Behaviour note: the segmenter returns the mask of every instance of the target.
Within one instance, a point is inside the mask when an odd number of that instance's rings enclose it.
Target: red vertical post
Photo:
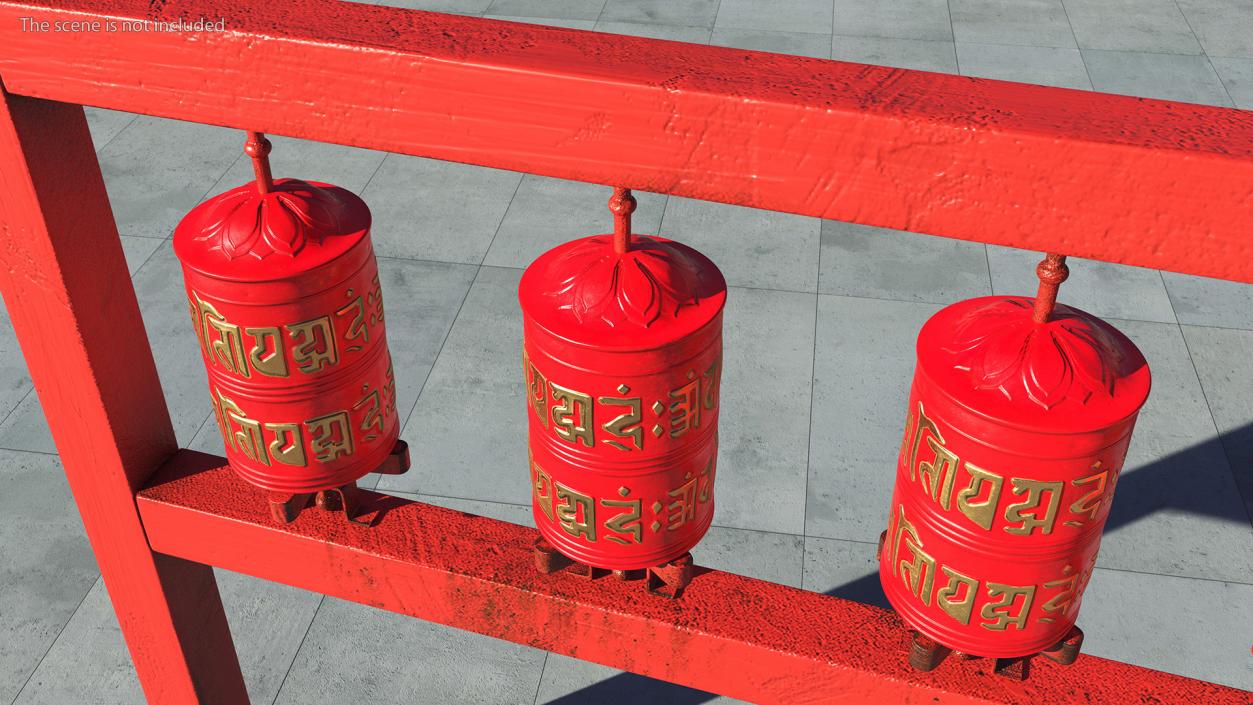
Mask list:
[[[0,287],[145,694],[150,703],[235,705],[249,702],[216,584],[209,566],[154,553],[150,548],[135,503],[135,491],[178,449],[82,107],[11,95],[0,89]]]

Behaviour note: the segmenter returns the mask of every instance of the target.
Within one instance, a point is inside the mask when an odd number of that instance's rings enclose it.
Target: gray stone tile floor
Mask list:
[[[720,265],[732,285],[727,312],[719,504],[714,527],[696,552],[699,563],[880,605],[872,543],[884,524],[918,327],[941,306],[968,296],[1032,292],[1037,253],[640,193],[637,231],[658,231],[700,247]],[[1142,414],[1080,621],[1088,633],[1086,652],[1248,689],[1253,682],[1253,286],[1095,262],[1075,261],[1061,299],[1111,319],[1142,347],[1154,370],[1154,391]],[[361,193],[372,207],[405,433],[414,451],[411,473],[364,480],[386,492],[530,525],[518,353],[521,333],[515,290],[522,266],[558,242],[609,229],[608,188],[276,137],[275,173],[333,182]],[[1253,109],[1253,4],[1246,0],[387,0],[386,4],[528,22]],[[658,703],[692,705],[726,699],[222,571],[219,580],[253,703]],[[142,696],[7,319],[0,313],[0,613],[0,704],[142,703]],[[89,109],[88,116],[179,441],[193,448],[221,452],[221,442],[208,418],[204,374],[182,303],[181,282],[169,242],[172,227],[197,201],[251,178],[237,131]]]

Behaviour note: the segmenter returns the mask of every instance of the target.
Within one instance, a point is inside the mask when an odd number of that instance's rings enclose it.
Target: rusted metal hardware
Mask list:
[[[1068,274],[1063,256],[1049,253],[1036,269],[1041,283],[1035,300],[1017,297],[983,297],[948,306],[926,323],[918,338],[918,357],[887,530],[879,541],[880,576],[887,597],[916,635],[908,659],[920,670],[932,670],[951,652],[995,658],[995,673],[1025,679],[1033,656],[1042,654],[1062,665],[1076,661],[1083,634],[1074,627],[1081,598],[1094,566],[1102,530],[1137,415],[1149,392],[1151,374],[1143,357],[1131,341],[1108,324],[1080,310],[1056,303],[1057,290]]]
[[[210,199],[193,209],[176,228],[173,245],[183,267],[190,312],[209,377],[210,400],[232,465],[244,479],[269,491],[272,514],[277,521],[290,521],[312,501],[323,507],[331,498],[356,523],[355,481],[370,472],[400,473],[408,469],[408,447],[398,441],[399,419],[395,406],[395,381],[385,335],[382,291],[369,235],[370,213],[362,200],[352,193],[332,185],[289,179],[273,180],[269,163],[270,143],[260,132],[249,132],[244,150],[253,163],[256,180]]]
[[[615,221],[613,233],[569,242],[542,255],[524,273],[519,288],[524,325],[523,365],[528,399],[529,451],[534,517],[545,542],[539,550],[541,568],[556,564],[546,556],[550,549],[570,558],[573,570],[592,578],[608,571],[648,570],[647,588],[669,597],[679,596],[690,572],[687,552],[706,532],[713,517],[723,307],[726,296],[725,280],[712,262],[687,246],[658,237],[631,234],[631,215],[637,203],[627,188],[616,188],[608,204]]]
[[[909,664],[918,671],[928,672],[933,670],[951,653],[951,649],[918,632],[912,632],[908,658]]]
[[[382,514],[370,530],[361,532],[326,512],[305,512],[291,524],[275,524],[267,515],[258,489],[237,480],[221,458],[183,450],[139,493],[138,504],[153,550],[515,642],[764,705],[831,702],[1037,705],[1072,702],[1080,696],[1086,704],[1248,705],[1246,692],[1085,655],[1066,668],[1046,659],[1034,659],[1028,683],[993,677],[995,660],[950,658],[929,674],[914,672],[900,650],[908,628],[893,611],[697,566],[681,600],[658,599],[634,581],[605,577],[592,581],[561,569],[547,575],[536,570],[536,532],[529,528],[361,490],[365,505]]]
[[[678,598],[694,576],[695,567],[691,553],[686,553],[677,558],[662,565],[646,568],[647,589],[654,594],[673,599]]]
[[[266,494],[272,517],[277,521],[283,523],[293,522],[299,514],[312,503],[324,510],[342,512],[349,522],[363,526],[371,526],[376,518],[373,512],[362,506],[360,490],[354,481],[340,486],[309,493],[286,493],[271,491]],[[403,440],[397,440],[392,452],[375,472],[383,474],[402,474],[409,469],[408,445]]]

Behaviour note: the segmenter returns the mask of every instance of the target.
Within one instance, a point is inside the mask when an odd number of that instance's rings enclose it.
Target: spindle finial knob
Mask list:
[[[1037,265],[1036,272],[1040,282],[1034,306],[1033,319],[1036,323],[1043,323],[1048,321],[1052,315],[1060,285],[1069,277],[1069,269],[1064,255],[1053,253],[1047,253],[1044,259]]]
[[[614,240],[613,238],[614,249],[617,254],[624,254],[629,248],[631,233],[631,217],[637,206],[637,202],[629,189],[616,187],[608,203],[608,207],[615,217]]]
[[[263,194],[268,193],[274,184],[268,157],[272,148],[271,142],[265,137],[263,133],[250,131],[243,151],[252,159],[258,191]]]

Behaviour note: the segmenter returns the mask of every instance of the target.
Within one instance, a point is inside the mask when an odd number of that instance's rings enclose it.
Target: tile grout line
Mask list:
[[[1083,53],[1083,48],[1078,41],[1077,35],[1074,29],[1073,23],[1070,19],[1068,10],[1065,6],[1065,0],[1058,0],[1061,6],[1065,15],[1072,34],[1072,37],[1075,41],[1075,46],[1078,53],[1088,81],[1090,90],[1095,91],[1095,84],[1092,78],[1091,73],[1087,65],[1085,57]]]
[[[364,200],[364,195],[368,188],[381,170],[384,164],[394,154],[389,152],[384,154],[383,158],[379,162],[377,166],[363,185],[356,193],[360,197]],[[371,223],[371,231],[373,231],[373,223]]]
[[[809,560],[808,541],[809,536],[802,536],[802,543],[801,566],[799,588],[803,590],[805,587],[805,578],[806,566]]]
[[[97,160],[99,163],[99,154],[138,119],[139,115],[137,114],[131,113],[131,119],[120,129],[103,144],[95,150],[97,156]]]
[[[958,75],[961,75],[960,63],[957,50],[957,42],[955,28],[953,20],[953,14],[951,4],[951,0],[945,0],[950,22],[950,34],[952,38],[955,63],[956,70]],[[985,246],[985,257],[986,255],[986,244]]]
[[[542,662],[539,676],[536,687],[535,695],[533,699],[533,705],[539,705],[539,698],[542,687],[543,680],[550,654],[552,653],[546,650],[545,649],[543,662]]]
[[[460,302],[456,313],[451,321],[438,350],[432,360],[430,368],[418,390],[413,403],[406,415],[404,422],[400,427],[400,432],[403,433],[411,420],[427,384],[431,377],[461,314],[470,293],[477,282],[482,271],[483,267],[480,265],[465,292]],[[379,491],[379,483],[383,482],[386,476],[381,476],[375,483],[375,491]]]
[[[832,7],[831,30],[831,38],[827,48],[827,59],[834,60],[835,39],[837,35],[835,33],[835,21],[838,10],[838,0],[832,0]],[[804,561],[802,561],[802,582],[803,580],[803,573]],[[821,223],[820,225],[820,238],[821,236]]]
[[[1210,67],[1227,97],[1230,102],[1231,107],[1236,107],[1237,104],[1230,92],[1221,74],[1218,73],[1205,47],[1197,35],[1188,18],[1179,5],[1177,0],[1172,0],[1173,3],[1185,22],[1201,50],[1201,56],[1205,57],[1207,63]]]
[[[1228,461],[1231,478],[1236,487],[1237,493],[1241,498],[1250,529],[1253,529],[1253,515],[1250,511],[1250,506],[1253,502],[1253,497],[1246,497],[1243,488],[1236,475],[1235,469],[1238,465],[1231,456],[1227,448],[1227,444],[1224,439],[1224,435],[1219,427],[1216,419],[1204,385],[1200,378],[1198,370],[1189,345],[1187,336],[1182,329],[1182,325],[1176,324],[1188,355],[1188,358],[1209,413],[1216,437],[1223,450],[1224,456]]]
[[[11,448],[3,446],[0,446],[0,451],[4,451],[18,453],[29,453],[44,456],[57,458],[59,462],[59,453],[46,451],[15,448]]]
[[[293,653],[292,658],[285,672],[284,676],[271,701],[271,705],[275,705],[281,695],[281,692],[293,668],[296,660],[305,643],[320,610],[326,599],[326,595],[322,594],[318,604],[315,608],[304,633],[296,649]]]
[[[593,23],[593,29],[601,20],[608,5],[611,0],[603,0],[602,7]],[[537,699],[538,697],[538,690],[537,692]]]
[[[805,479],[802,510],[802,535],[806,535],[808,531],[808,520],[807,516],[809,499],[813,441],[815,392],[816,382],[816,366],[818,355],[818,330],[820,299],[819,295],[815,292],[813,312],[814,317],[812,354],[811,358],[810,395],[807,442],[806,446]],[[817,263],[817,288],[821,290],[822,230],[820,221],[819,228]],[[803,548],[800,581],[804,585],[805,565],[807,561],[807,541],[803,541]]]
[[[1173,300],[1170,294],[1170,290],[1165,281],[1164,275],[1161,270],[1157,270],[1163,289],[1166,294],[1167,301],[1174,318],[1174,324],[1177,326],[1181,325],[1177,311],[1175,309]],[[1181,334],[1182,336],[1182,330],[1180,330]]]
[[[102,582],[103,578],[98,571],[97,578],[85,592],[79,603],[57,631],[56,635],[33,667],[9,705],[15,705],[18,701],[40,666],[44,661],[60,639],[69,623],[80,611],[87,598],[98,583]]]
[[[1253,587],[1253,582],[1246,582],[1242,580],[1238,580],[1186,575],[1177,575],[1165,573],[1160,573],[1148,571],[1140,571],[1131,569],[1110,567],[1095,565],[1097,570],[1165,578],[1181,580],[1192,580],[1224,584],[1239,585]]]
[[[516,199],[522,183],[526,178],[527,174],[522,174],[519,179],[511,196],[493,232],[493,234],[483,254],[476,266],[483,267],[493,245],[501,230],[513,203]],[[478,274],[476,271],[476,279]]]

